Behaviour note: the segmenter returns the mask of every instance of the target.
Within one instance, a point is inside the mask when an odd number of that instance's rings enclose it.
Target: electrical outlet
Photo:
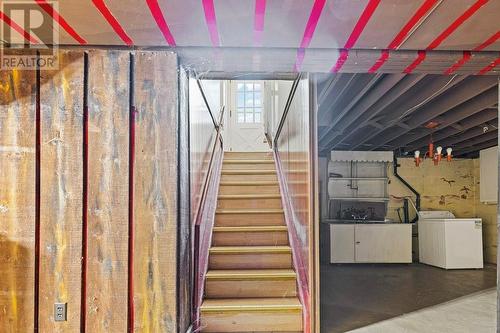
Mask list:
[[[56,322],[59,321],[66,321],[67,319],[67,303],[55,303],[54,306],[54,319]]]

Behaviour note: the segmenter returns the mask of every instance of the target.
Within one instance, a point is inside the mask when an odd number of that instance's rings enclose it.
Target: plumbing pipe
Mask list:
[[[394,176],[406,186],[409,190],[415,194],[416,198],[416,205],[417,215],[413,221],[412,219],[412,223],[416,222],[418,219],[418,213],[420,210],[420,206],[421,198],[420,193],[413,188],[409,183],[398,174],[398,169],[399,165],[397,159],[396,154],[394,154],[393,165],[393,172]]]

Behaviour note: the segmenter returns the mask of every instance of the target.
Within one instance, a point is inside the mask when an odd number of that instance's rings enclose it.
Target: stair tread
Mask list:
[[[219,186],[266,186],[273,185],[277,186],[280,184],[276,181],[221,181]]]
[[[283,209],[253,209],[255,210],[249,209],[219,209],[221,210],[216,210],[216,214],[278,214],[283,213]]]
[[[209,249],[210,253],[227,254],[250,253],[291,253],[291,246],[214,246]]]
[[[236,169],[232,169],[228,170],[226,169],[221,171],[222,175],[263,175],[276,174],[276,170],[272,169],[273,170],[262,170],[254,169],[256,170],[248,169],[240,169],[242,170]]]
[[[207,280],[224,280],[229,279],[233,280],[238,279],[238,280],[259,279],[296,279],[296,273],[291,269],[241,269],[239,270],[209,270],[206,275]]]
[[[267,231],[271,232],[276,231],[287,231],[287,227],[282,225],[271,225],[269,226],[215,226],[213,229],[214,232],[263,232]]]
[[[230,159],[225,159],[224,158],[223,163],[232,164],[274,164],[274,160],[270,159],[236,159],[232,158]]]
[[[278,193],[272,194],[274,193],[269,193],[271,194],[221,194],[217,197],[220,199],[250,199],[254,198],[258,199],[275,198],[281,198],[281,195]]]
[[[201,312],[239,311],[302,311],[302,305],[297,297],[291,297],[289,298],[246,298],[224,299],[205,299],[200,308]]]

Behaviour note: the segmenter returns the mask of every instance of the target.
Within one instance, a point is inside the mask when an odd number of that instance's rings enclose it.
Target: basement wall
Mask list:
[[[495,205],[484,205],[479,200],[479,159],[456,159],[449,163],[443,160],[437,167],[430,161],[426,160],[419,167],[415,166],[413,158],[401,158],[397,160],[401,166],[398,170],[399,174],[413,186],[421,195],[421,210],[448,210],[452,212],[458,217],[479,217],[483,219],[483,245],[485,262],[496,263],[497,235],[496,222],[497,209]],[[388,217],[398,221],[397,208],[402,207],[402,197],[411,195],[414,202],[414,195],[394,177],[391,163],[388,171],[389,179],[388,191],[391,197],[388,207]],[[410,206],[410,217],[414,217],[414,211]],[[404,214],[401,209],[401,217]]]
[[[188,193],[186,176],[181,179],[178,171],[187,169],[186,143],[187,136],[185,113],[179,113],[179,74],[176,54],[169,52],[142,52],[91,50],[60,50],[58,54],[60,65],[59,70],[1,70],[0,78],[0,332],[147,332],[185,332],[189,323],[189,280],[186,276],[188,261],[179,262],[178,245],[185,254],[189,245],[189,202],[178,193]],[[67,321],[54,321],[54,303],[65,303],[67,307]]]
[[[475,192],[475,204],[476,216],[483,219],[483,249],[486,262],[496,264],[497,262],[497,204],[485,204],[480,201],[480,159],[475,159],[474,162]],[[495,182],[497,179],[485,180]]]

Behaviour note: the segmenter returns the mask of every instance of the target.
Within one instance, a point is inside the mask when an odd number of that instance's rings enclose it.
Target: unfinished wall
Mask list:
[[[400,175],[412,185],[421,195],[421,210],[448,210],[452,212],[458,217],[478,217],[483,218],[483,245],[485,261],[491,263],[496,263],[496,236],[497,232],[496,225],[496,219],[497,210],[496,205],[486,205],[479,202],[479,159],[456,159],[449,163],[443,160],[437,167],[428,159],[417,168],[414,163],[413,158],[401,158],[397,160],[401,166],[398,171]],[[388,171],[389,179],[388,191],[391,197],[388,207],[388,217],[398,221],[399,217],[396,210],[403,206],[402,197],[407,196],[415,196],[400,182],[394,177],[391,164]],[[410,206],[410,217],[414,216],[413,210]],[[404,214],[401,209],[401,217]]]
[[[475,196],[474,161],[471,159],[458,159],[454,160],[450,163],[443,161],[436,167],[432,161],[426,160],[418,167],[416,167],[412,158],[401,158],[397,160],[401,166],[398,170],[399,174],[421,194],[421,210],[447,210],[451,211],[458,217],[475,217]],[[388,192],[391,198],[388,208],[388,216],[396,221],[400,220],[395,210],[403,204],[400,198],[412,194],[401,182],[394,177],[391,163],[388,170],[389,179]],[[413,216],[413,209],[410,208],[411,212]]]
[[[60,69],[52,71],[0,71],[0,332],[76,332],[125,332],[128,328],[137,332],[185,332],[189,321],[188,309],[178,310],[178,261],[177,254],[179,221],[189,221],[189,207],[179,211],[178,194],[182,186],[179,182],[179,165],[184,165],[179,150],[179,114],[177,57],[171,52],[89,51],[62,51],[58,53]],[[54,303],[68,303],[68,316],[65,322],[54,321]],[[188,304],[189,295],[185,290],[180,295],[182,304]]]
[[[497,204],[485,204],[480,201],[480,185],[481,181],[480,176],[480,159],[475,159],[474,162],[475,190],[475,204],[476,216],[482,218],[483,222],[483,248],[485,260],[486,262],[496,264],[497,262]],[[495,179],[490,181],[496,181]]]

